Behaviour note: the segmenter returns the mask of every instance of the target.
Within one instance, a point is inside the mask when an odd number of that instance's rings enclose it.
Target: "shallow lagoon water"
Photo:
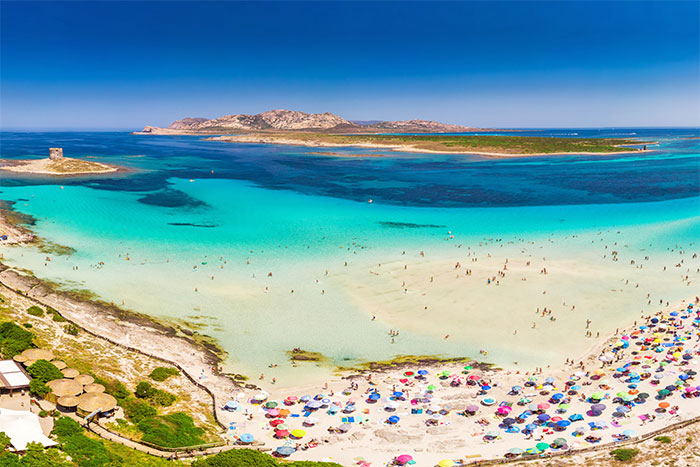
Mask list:
[[[664,299],[682,299],[698,290],[670,277],[657,280],[650,268],[673,262],[676,244],[692,249],[700,236],[699,160],[697,140],[680,139],[692,130],[665,130],[658,135],[659,152],[640,155],[542,157],[512,160],[391,153],[381,158],[339,158],[315,155],[310,148],[238,145],[200,141],[194,137],[155,137],[97,133],[3,133],[3,158],[43,154],[48,146],[63,145],[66,155],[93,156],[102,161],[131,166],[136,172],[120,176],[89,179],[2,178],[2,199],[16,201],[15,209],[37,217],[36,232],[49,240],[75,248],[77,253],[64,257],[40,253],[31,248],[2,248],[6,261],[73,288],[90,289],[106,299],[138,311],[195,322],[223,344],[235,369],[250,374],[266,371],[268,362],[281,364],[275,371],[281,384],[294,379],[294,370],[285,365],[284,351],[296,347],[322,352],[338,364],[385,359],[401,354],[478,355],[479,349],[489,349],[488,359],[502,365],[534,366],[557,361],[587,316],[593,316],[603,334],[639,315],[646,301],[641,290],[603,296],[601,291],[619,286],[593,280],[597,270],[640,281],[644,290],[664,287]],[[546,256],[554,268],[581,265],[582,278],[554,276],[548,301],[571,297],[586,314],[563,316],[556,326],[541,325],[526,335],[533,303],[548,303],[518,285],[486,289],[484,274],[448,304],[420,283],[403,292],[390,275],[398,275],[404,262],[422,273],[438,267],[448,271],[456,259],[466,265],[468,249],[484,263]],[[620,253],[626,258],[651,256],[647,271],[630,271],[602,259],[602,236],[609,243],[620,239]],[[401,310],[420,300],[441,305],[424,312]],[[521,340],[507,340],[513,323],[519,323]],[[326,370],[307,366],[306,375],[322,377]],[[402,334],[392,343],[387,331],[399,327]],[[573,352],[590,345],[579,337]],[[452,330],[450,339],[444,340],[441,325]],[[481,322],[480,317],[491,312],[493,319]],[[363,153],[355,148],[339,152]]]

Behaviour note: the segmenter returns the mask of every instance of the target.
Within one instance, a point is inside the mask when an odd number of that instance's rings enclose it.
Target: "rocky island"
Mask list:
[[[28,174],[62,176],[89,175],[111,173],[121,170],[119,167],[102,163],[72,158],[67,158],[63,156],[62,148],[49,148],[50,153],[49,158],[43,159],[10,160],[6,159],[0,159],[0,170],[4,171]]]
[[[273,110],[254,115],[240,114],[223,116],[215,119],[187,118],[173,122],[168,128],[146,126],[143,131],[133,133],[143,135],[174,135],[181,134],[210,136],[207,140],[254,144],[276,144],[312,147],[357,147],[392,151],[452,154],[472,154],[490,157],[516,157],[546,155],[589,154],[601,155],[644,151],[649,143],[634,139],[535,137],[495,134],[514,131],[477,128],[422,120],[353,122],[331,113],[314,114],[287,110]],[[363,154],[332,154],[339,157],[367,157]]]

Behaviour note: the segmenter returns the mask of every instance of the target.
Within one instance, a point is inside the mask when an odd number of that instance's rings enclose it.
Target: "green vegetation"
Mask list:
[[[27,368],[27,372],[32,376],[33,380],[38,380],[44,383],[57,379],[63,378],[63,374],[55,365],[46,360],[42,359],[38,360]]]
[[[115,380],[105,379],[98,376],[93,373],[89,373],[94,377],[94,382],[103,385],[106,393],[111,395],[116,398],[120,405],[122,405],[122,402],[126,399],[131,395],[130,391],[126,388],[124,384],[119,381]]]
[[[195,426],[192,417],[180,412],[175,413],[162,416],[148,418],[138,423],[138,428],[143,434],[142,440],[159,446],[170,447],[178,447],[199,445],[205,442],[201,437],[204,433],[204,430]]]
[[[77,336],[80,332],[80,328],[76,325],[72,323],[70,323],[63,327],[65,333],[66,333],[73,336]]]
[[[174,368],[168,367],[157,367],[150,373],[149,377],[154,380],[159,382],[163,382],[171,376],[175,376],[180,374],[178,370]]]
[[[0,450],[4,450],[8,448],[11,444],[11,440],[9,436],[4,432],[0,432]]]
[[[28,314],[33,315],[31,316],[42,317],[44,314],[44,310],[36,305],[32,305],[26,310]]]
[[[670,444],[672,441],[672,439],[670,437],[666,436],[658,436],[654,438],[655,441],[666,444]]]
[[[0,325],[0,352],[5,359],[10,359],[28,349],[34,347],[33,342],[33,334],[12,322],[5,322]]]
[[[21,457],[13,453],[7,452],[0,453],[0,467],[71,467],[75,465],[68,460],[66,456],[62,452],[55,448],[51,448],[45,449],[40,443],[28,443],[26,449],[25,454]]]
[[[87,437],[84,433],[84,429],[77,422],[70,418],[66,417],[61,417],[56,422],[53,431],[61,445],[63,451],[70,455],[74,463],[81,467],[95,467],[121,465],[122,459],[109,452],[106,448],[103,442]]]
[[[135,393],[137,397],[146,399],[155,404],[162,406],[170,406],[175,402],[176,396],[166,391],[155,388],[149,382],[141,382],[137,385]]]
[[[618,147],[623,145],[638,146],[646,143],[635,140],[602,138],[565,138],[489,135],[406,135],[360,134],[345,135],[314,133],[290,133],[262,134],[258,135],[268,140],[277,138],[286,142],[298,142],[310,145],[324,143],[353,146],[372,144],[396,147],[409,151],[414,149],[443,152],[468,152],[490,154],[517,154],[594,153],[610,153],[630,151],[630,148]],[[236,141],[235,137],[223,137],[223,140]],[[251,134],[244,137],[249,139]]]
[[[278,467],[282,466],[289,467],[343,467],[338,464],[329,462],[298,461],[281,463],[271,456],[256,450],[244,449],[234,449],[217,454],[204,459],[200,459],[196,460],[192,463],[192,467]]]
[[[477,369],[487,369],[491,367],[491,364],[478,362],[466,357],[443,358],[432,356],[400,355],[390,360],[370,362],[364,362],[354,366],[347,366],[337,367],[342,371],[381,371],[401,368],[409,366],[434,365],[462,363],[468,364]]]
[[[634,458],[639,452],[637,449],[630,449],[620,448],[612,451],[610,453],[616,460],[621,461],[628,461]]]
[[[137,424],[146,419],[157,415],[157,410],[145,401],[144,401],[131,398],[119,403],[123,408],[126,416],[131,422]]]

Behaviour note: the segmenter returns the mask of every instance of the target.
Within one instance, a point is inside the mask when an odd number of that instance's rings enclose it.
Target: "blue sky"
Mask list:
[[[335,113],[349,119],[427,119],[477,126],[506,127],[700,126],[700,2],[453,2],[315,3],[229,2],[0,2],[0,127],[7,128],[138,128],[148,124],[162,126],[185,116],[213,117],[234,113],[256,113],[275,108]]]

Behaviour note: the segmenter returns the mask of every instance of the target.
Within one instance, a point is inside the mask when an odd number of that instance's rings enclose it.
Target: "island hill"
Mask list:
[[[646,151],[646,142],[630,139],[529,137],[512,135],[457,135],[453,134],[472,132],[487,133],[501,130],[470,127],[423,120],[354,122],[330,113],[316,114],[285,110],[273,110],[255,115],[240,114],[224,116],[216,119],[188,118],[176,121],[166,128],[148,126],[134,134],[149,135],[189,134],[194,135],[210,135],[207,139],[237,143],[300,145],[311,147],[352,147],[409,152],[426,152],[456,154],[476,154],[494,157],[510,157],[567,154],[607,154]],[[377,156],[380,154],[348,154],[325,152],[320,155],[351,157]]]
[[[113,173],[119,171],[119,167],[97,162],[64,157],[62,148],[49,148],[49,157],[45,159],[37,159],[15,160],[0,159],[0,170],[19,173],[42,175],[65,176],[87,175]]]

